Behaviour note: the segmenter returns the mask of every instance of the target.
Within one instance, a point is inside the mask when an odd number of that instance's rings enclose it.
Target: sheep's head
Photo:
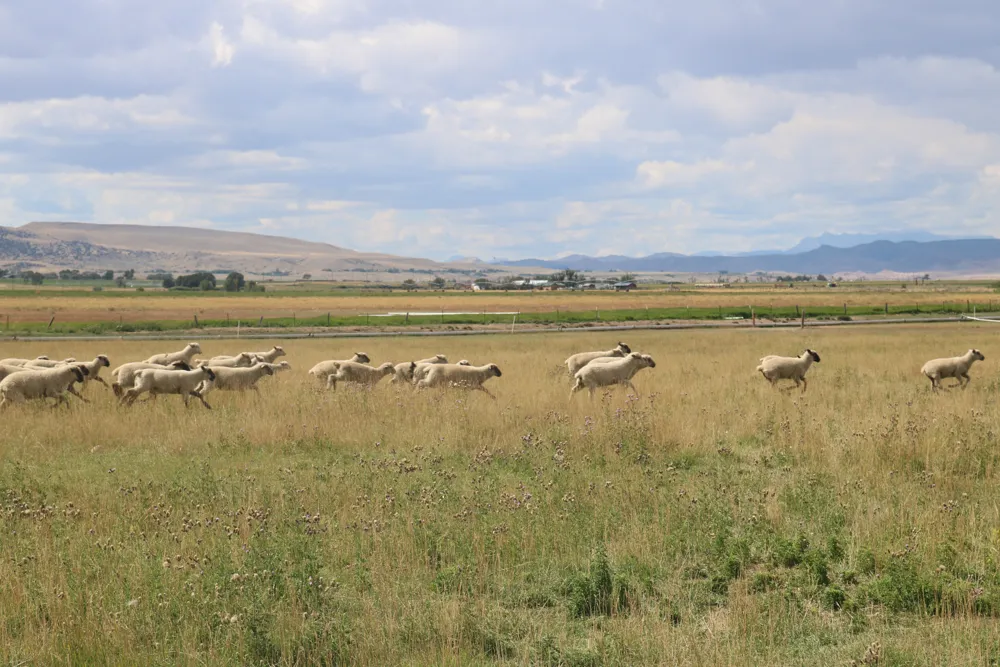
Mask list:
[[[384,375],[390,374],[395,372],[395,365],[391,362],[386,362],[377,368],[378,372]]]
[[[41,356],[36,357],[36,360],[50,360],[48,356],[44,355],[39,355]]]
[[[501,377],[502,375],[501,371],[496,364],[491,364],[487,367],[491,374],[497,377]]]
[[[627,355],[631,353],[630,347],[626,344],[622,342],[618,342],[617,346],[617,350],[623,353],[623,355]]]
[[[215,381],[216,377],[216,373],[208,366],[202,366],[201,369],[204,375],[205,374],[209,381]]]
[[[644,365],[650,368],[655,368],[656,364],[652,357],[650,355],[642,354],[644,355],[639,355]]]
[[[370,359],[368,355],[363,352],[356,352],[352,360],[358,363],[370,363]]]
[[[820,362],[820,356],[814,351],[810,349],[808,349],[804,352],[810,357],[811,357],[814,362]]]
[[[977,349],[973,349],[969,351],[972,355],[972,358],[976,360],[983,361],[985,360],[985,356]]]
[[[79,383],[83,382],[85,377],[88,373],[87,369],[83,367],[79,366],[72,366],[72,370],[75,377],[75,382]]]
[[[261,368],[262,368],[265,375],[272,376],[274,375],[274,371],[272,367],[268,365],[262,365]]]
[[[62,363],[67,364],[75,363],[78,359],[70,357],[63,360]]]
[[[202,350],[199,343],[193,342],[194,343],[189,343],[187,347],[189,352],[201,354]]]
[[[285,356],[286,353],[282,346],[274,346],[272,351],[276,353],[276,357]]]
[[[236,361],[237,366],[250,366],[254,364],[256,360],[256,355],[253,355],[250,353],[243,352],[236,356],[237,362]]]
[[[408,368],[408,372],[411,377],[415,371],[417,364],[415,361],[411,361]]]
[[[466,359],[463,359],[459,361],[458,360],[457,365],[464,366],[470,366],[472,365],[470,361]]]
[[[99,362],[99,366],[110,367],[110,361],[108,356],[102,354],[97,356],[97,361]]]
[[[440,363],[448,363],[448,359],[447,359],[446,355],[441,354],[437,354],[432,357]]]
[[[291,370],[292,368],[289,362],[285,361],[279,363],[276,370]]]
[[[191,366],[187,362],[181,361],[177,361],[172,363],[169,367],[176,370],[181,370],[188,371],[192,370]]]

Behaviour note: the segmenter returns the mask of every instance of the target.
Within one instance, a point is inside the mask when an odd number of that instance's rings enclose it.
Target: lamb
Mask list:
[[[790,379],[794,381],[796,387],[801,386],[803,394],[807,388],[807,383],[805,375],[813,362],[820,363],[820,357],[816,352],[807,348],[799,357],[785,357],[770,355],[760,358],[760,365],[756,368],[774,387],[779,379]]]
[[[422,364],[418,362],[412,373],[411,381],[415,384],[426,377],[429,371],[433,366],[435,364]],[[465,366],[471,366],[471,361],[463,359],[456,363],[456,365]]]
[[[182,396],[185,407],[189,407],[189,396],[196,396],[207,409],[212,409],[197,390],[198,386],[205,382],[213,382],[216,378],[216,374],[210,367],[202,366],[188,371],[163,368],[139,370],[135,380],[135,386],[129,389],[120,399],[120,404],[131,406],[142,393],[149,393],[152,398],[162,394],[178,394]]]
[[[346,361],[337,363],[337,369],[327,376],[327,388],[336,389],[337,382],[347,382],[373,386],[379,382],[382,378],[395,372],[395,367],[391,362],[387,362],[378,367],[373,367],[360,363]]]
[[[116,397],[121,399],[125,392],[134,386],[137,374],[142,370],[165,368],[161,365],[147,362],[131,362],[123,365],[113,370],[112,374],[116,379],[112,385],[112,389]],[[176,361],[166,367],[175,370],[191,370],[191,366],[187,362],[181,361]]]
[[[73,383],[83,382],[89,371],[84,365],[67,365],[50,369],[27,370],[9,375],[0,382],[0,410],[5,409],[12,404],[32,399],[56,398],[56,406],[67,401],[64,394]]]
[[[589,363],[577,371],[574,376],[575,382],[570,397],[586,387],[592,397],[596,388],[621,384],[638,393],[631,380],[637,372],[644,368],[655,368],[656,364],[650,355],[635,353],[629,353],[626,357],[598,363]]]
[[[483,383],[492,377],[502,377],[502,372],[496,364],[490,364],[479,367],[456,364],[437,364],[430,366],[426,376],[417,383],[418,388],[453,386],[481,391],[495,399],[496,397],[484,387]]]
[[[341,360],[330,360],[323,361],[315,365],[308,373],[316,378],[321,384],[326,385],[329,375],[337,370],[338,364],[343,363]],[[363,352],[356,352],[349,361],[353,363],[366,364],[370,362],[369,356]]]
[[[406,362],[395,365],[395,374],[391,381],[393,383],[413,382],[414,373],[418,365],[441,364],[448,363],[448,359],[445,355],[439,354],[429,358],[416,361]]]
[[[146,360],[146,363],[154,364],[165,367],[176,361],[183,361],[190,365],[196,355],[202,352],[199,342],[194,342],[188,344],[184,349],[178,352],[159,354],[153,356]]]
[[[89,372],[82,383],[81,389],[85,389],[90,381],[96,381],[108,388],[107,382],[99,375],[101,370],[105,367],[110,367],[110,361],[107,355],[102,354],[97,356],[92,362],[86,362],[82,365],[86,366]],[[75,393],[71,386],[69,390],[71,393]]]
[[[617,358],[624,357],[632,352],[629,346],[619,341],[616,347],[610,350],[580,353],[570,356],[565,362],[571,376],[575,376],[577,372],[591,361],[598,358],[607,357],[615,357]]]
[[[265,363],[255,365],[251,367],[210,367],[215,374],[214,381],[203,382],[196,388],[196,392],[203,398],[212,390],[231,391],[243,391],[251,389],[259,394],[259,390],[256,384],[262,377],[275,375],[275,365]]]
[[[235,356],[218,356],[211,359],[205,364],[213,368],[228,367],[226,368],[249,367],[253,365],[255,361],[252,353],[243,352]]]
[[[968,372],[972,364],[976,361],[983,361],[986,357],[977,349],[971,349],[963,355],[959,357],[935,359],[927,362],[921,369],[921,373],[928,377],[932,383],[932,390],[937,391],[941,386],[940,381],[945,378],[954,378],[958,380],[958,384],[946,388],[960,387],[964,390],[970,382]]]
[[[259,362],[271,364],[275,363],[276,359],[287,354],[281,346],[273,346],[271,350],[267,352],[250,352],[246,353],[252,358]]]

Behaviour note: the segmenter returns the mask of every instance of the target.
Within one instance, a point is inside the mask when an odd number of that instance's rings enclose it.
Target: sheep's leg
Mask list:
[[[202,404],[206,409],[211,410],[212,408],[205,400],[203,396],[200,392],[192,392],[191,396],[192,395],[198,398]]]
[[[71,386],[67,388],[67,391],[74,396],[75,396],[83,402],[85,403],[89,403],[89,400],[84,397],[71,385]]]
[[[481,385],[477,385],[473,388],[485,393],[493,399],[496,400],[496,396],[493,394],[491,392]]]
[[[623,384],[629,389],[637,395],[639,394],[638,390],[635,387],[630,380],[625,380],[621,383]]]
[[[968,386],[971,381],[971,379],[967,373],[960,376],[964,379],[964,383],[960,386],[964,391]]]
[[[93,381],[98,382],[107,387],[109,386],[107,382],[102,378],[99,376],[97,376],[90,379]]]
[[[807,381],[805,377],[803,377],[802,380],[802,393],[805,393],[807,389]]]

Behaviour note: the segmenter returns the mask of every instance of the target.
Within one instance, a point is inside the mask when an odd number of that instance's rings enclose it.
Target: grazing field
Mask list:
[[[93,403],[54,411],[33,404],[4,411],[0,461],[0,656],[4,664],[270,664],[832,665],[981,665],[1000,661],[1000,507],[998,503],[1000,414],[994,325],[965,324],[856,330],[634,332],[624,342],[654,357],[658,365],[635,376],[639,397],[620,390],[568,400],[570,382],[558,365],[572,352],[613,347],[618,337],[589,334],[285,342],[294,372],[263,380],[261,396],[210,394],[214,410],[184,409],[176,396],[120,410],[100,385],[86,390]],[[377,364],[443,353],[503,369],[487,386],[498,396],[377,386],[373,391],[318,392],[305,372],[323,358],[344,358],[361,349]],[[0,357],[111,355],[112,367],[182,343],[0,343]],[[760,355],[797,354],[807,346],[821,353],[805,394],[775,391],[754,370]],[[918,368],[929,358],[960,354],[972,346],[984,351],[968,390],[933,394]],[[245,342],[204,343],[205,356],[238,351]]]
[[[1000,295],[986,286],[935,284],[903,288],[899,285],[868,285],[860,283],[841,288],[744,285],[731,288],[690,288],[647,287],[626,294],[611,291],[415,292],[378,290],[280,291],[257,294],[213,292],[183,292],[116,290],[93,292],[52,288],[0,290],[0,325],[8,334],[47,333],[92,333],[183,330],[200,327],[264,326],[273,328],[335,326],[339,327],[510,323],[510,316],[497,313],[522,313],[518,321],[545,323],[704,319],[719,319],[727,316],[750,317],[751,311],[764,318],[797,318],[803,312],[812,317],[938,314],[1000,311]],[[376,317],[388,313],[422,313],[426,315]]]

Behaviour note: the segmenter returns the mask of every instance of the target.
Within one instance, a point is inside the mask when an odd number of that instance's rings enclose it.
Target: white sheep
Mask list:
[[[0,365],[5,366],[23,366],[34,361],[45,360],[49,360],[49,356],[41,355],[34,359],[10,358],[0,360]]]
[[[214,381],[202,382],[195,390],[203,399],[209,392],[214,390],[227,391],[245,391],[249,389],[259,393],[259,389],[256,385],[261,378],[274,375],[276,365],[264,363],[248,367],[210,367],[215,375]]]
[[[492,377],[501,377],[502,373],[497,364],[490,364],[480,367],[458,364],[438,364],[428,366],[427,375],[417,382],[417,388],[442,387],[456,387],[481,391],[495,399],[496,397],[484,387],[483,383]]]
[[[327,388],[336,390],[337,382],[355,383],[374,387],[383,377],[395,373],[395,366],[390,362],[386,362],[378,367],[373,367],[360,363],[348,361],[337,362],[337,369],[327,376]]]
[[[411,380],[414,385],[418,384],[422,380],[426,377],[429,371],[435,364],[422,364],[418,362],[412,372],[412,376]],[[470,361],[465,359],[463,359],[454,364],[461,366],[470,366],[472,365]]]
[[[273,346],[271,350],[266,352],[247,352],[247,354],[258,362],[273,364],[279,357],[287,355],[283,347],[277,346]]]
[[[420,360],[400,363],[395,366],[395,374],[391,381],[393,383],[408,383],[413,381],[414,377],[414,372],[419,365],[440,364],[448,363],[448,359],[445,355],[439,354],[432,357]]]
[[[565,363],[569,372],[570,376],[575,376],[577,372],[591,361],[598,358],[607,357],[614,357],[621,358],[631,353],[629,346],[620,341],[615,348],[609,350],[590,352],[586,352],[575,354],[566,359]]]
[[[960,387],[964,390],[971,381],[968,374],[969,369],[974,362],[986,360],[984,356],[978,349],[970,349],[963,355],[959,357],[935,359],[927,362],[921,369],[922,374],[929,378],[932,383],[932,389],[936,392],[941,386],[940,381],[945,378],[955,378],[959,383],[951,387]]]
[[[335,372],[342,360],[330,360],[320,362],[313,367],[307,374],[312,375],[323,385],[326,386],[329,375]],[[370,359],[368,355],[363,352],[356,352],[349,361],[353,363],[364,364],[370,363]]]
[[[161,366],[168,366],[172,363],[178,361],[183,361],[191,366],[194,357],[202,352],[199,342],[194,342],[189,344],[182,350],[177,352],[160,354],[155,355],[144,361]]]
[[[249,367],[255,363],[253,353],[244,352],[234,356],[220,356],[214,357],[209,360],[201,364],[215,368],[228,367],[226,368]]]
[[[23,366],[15,365],[9,365],[0,363],[0,380],[14,373],[21,372],[29,370]]]
[[[592,397],[597,388],[620,384],[626,386],[634,392],[638,393],[631,380],[642,368],[655,368],[656,364],[650,355],[630,352],[627,356],[595,364],[589,363],[578,370],[574,375],[575,383],[571,391],[570,396],[587,387]]]
[[[67,401],[65,393],[74,383],[83,381],[89,371],[82,365],[65,365],[58,368],[30,370],[14,373],[0,381],[0,409],[5,409],[12,404],[34,399],[56,398],[56,406]]]
[[[76,363],[76,358],[71,357],[61,360],[37,359],[29,361],[23,364],[25,368],[46,369],[55,368],[71,364]]]
[[[760,358],[760,365],[756,368],[774,387],[780,379],[792,379],[797,387],[801,386],[804,393],[807,388],[806,373],[812,364],[820,362],[820,357],[814,350],[807,349],[798,357],[785,357],[770,355]]]
[[[137,374],[142,370],[165,368],[159,364],[144,362],[131,362],[118,367],[111,372],[115,379],[112,385],[112,389],[116,397],[121,398],[127,390],[134,386]],[[191,366],[187,362],[181,361],[176,361],[166,367],[175,370],[191,370]]]
[[[81,391],[86,388],[91,381],[96,381],[107,387],[109,386],[105,380],[100,377],[101,370],[106,367],[110,367],[110,361],[108,355],[100,354],[93,361],[80,364],[88,368],[88,373],[81,385]],[[71,387],[69,391],[74,394],[75,392]]]
[[[198,386],[205,382],[213,382],[217,376],[210,367],[202,366],[188,371],[163,368],[140,370],[135,379],[135,385],[127,391],[120,399],[120,403],[130,406],[134,404],[135,400],[144,393],[149,393],[152,399],[159,395],[172,394],[178,394],[182,396],[185,407],[189,407],[189,396],[196,396],[207,409],[212,408],[197,390]]]

